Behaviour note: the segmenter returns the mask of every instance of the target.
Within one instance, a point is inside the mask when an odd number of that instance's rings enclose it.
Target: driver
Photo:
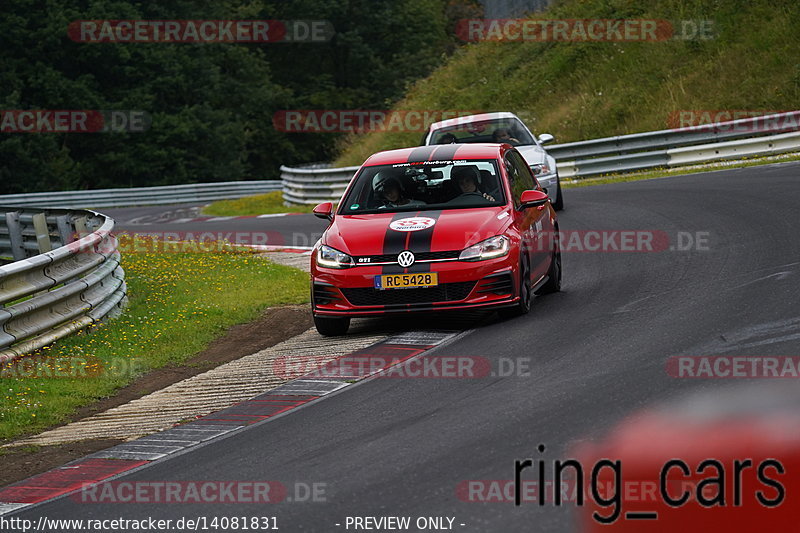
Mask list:
[[[453,178],[461,191],[461,195],[472,194],[482,195],[487,200],[494,202],[495,200],[492,196],[479,190],[478,186],[480,179],[479,172],[475,167],[469,166],[455,168],[453,171]]]
[[[379,199],[383,200],[383,205],[379,209],[392,207],[407,206],[419,206],[426,204],[418,200],[414,200],[406,197],[404,189],[399,179],[393,176],[387,176],[383,173],[378,173],[375,178],[373,187]]]
[[[511,135],[508,129],[501,128],[494,131],[492,136],[494,142],[501,143],[511,143],[520,144],[519,140],[511,136]]]
[[[453,144],[458,142],[457,138],[454,134],[450,133],[444,133],[440,138],[437,144]]]

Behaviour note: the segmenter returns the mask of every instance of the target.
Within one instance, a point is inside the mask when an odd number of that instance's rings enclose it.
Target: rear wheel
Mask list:
[[[564,205],[562,192],[559,178],[557,178],[557,196],[556,200],[553,204],[554,211],[560,211],[564,209]]]
[[[561,262],[560,243],[558,231],[556,229],[554,237],[554,251],[551,259],[551,263],[547,273],[548,277],[548,281],[535,291],[535,294],[542,295],[557,292],[559,292],[561,288]]]
[[[529,267],[523,262],[520,269],[520,279],[519,283],[520,289],[519,301],[514,306],[506,308],[502,308],[497,311],[502,318],[511,318],[527,314],[531,308],[531,285]]]
[[[338,317],[327,317],[313,316],[314,323],[318,333],[324,336],[341,336],[346,334],[349,328],[351,318],[347,317],[342,318]]]

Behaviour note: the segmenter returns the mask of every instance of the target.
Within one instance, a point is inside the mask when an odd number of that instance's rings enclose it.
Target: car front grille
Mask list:
[[[470,280],[469,282],[447,283],[433,287],[422,288],[377,290],[373,288],[342,288],[342,293],[353,306],[382,306],[431,304],[435,302],[449,302],[465,300],[474,287],[476,282]]]
[[[461,250],[455,250],[451,251],[423,252],[414,252],[416,262],[423,261],[431,261],[451,259],[455,259],[459,257]],[[356,256],[354,259],[356,265],[365,265],[383,263],[397,263],[398,252],[391,254],[383,254],[368,256]]]

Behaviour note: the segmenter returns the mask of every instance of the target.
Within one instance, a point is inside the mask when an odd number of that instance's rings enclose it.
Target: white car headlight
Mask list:
[[[546,163],[542,164],[535,164],[530,166],[530,167],[536,177],[537,176],[544,175],[552,173],[552,171],[548,165]]]
[[[459,256],[459,260],[470,261],[479,261],[503,256],[507,254],[509,250],[510,243],[508,238],[504,236],[496,236],[480,242],[463,250]]]
[[[352,257],[345,253],[325,245],[321,245],[317,251],[317,264],[327,268],[348,268],[353,266],[354,264]]]

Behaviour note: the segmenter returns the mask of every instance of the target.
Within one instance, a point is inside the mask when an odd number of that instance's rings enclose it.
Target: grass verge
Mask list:
[[[64,340],[35,354],[0,367],[0,439],[6,441],[22,435],[34,433],[64,421],[77,409],[109,395],[142,373],[169,365],[179,365],[203,349],[230,326],[252,320],[266,307],[307,302],[308,298],[308,275],[298,270],[273,263],[249,253],[234,250],[202,253],[125,253],[123,244],[123,260],[130,302],[123,316]]]
[[[248,216],[265,214],[288,213],[310,213],[314,206],[298,205],[284,206],[281,191],[275,191],[269,193],[245,197],[237,199],[216,201],[202,209],[202,214],[214,216]]]

